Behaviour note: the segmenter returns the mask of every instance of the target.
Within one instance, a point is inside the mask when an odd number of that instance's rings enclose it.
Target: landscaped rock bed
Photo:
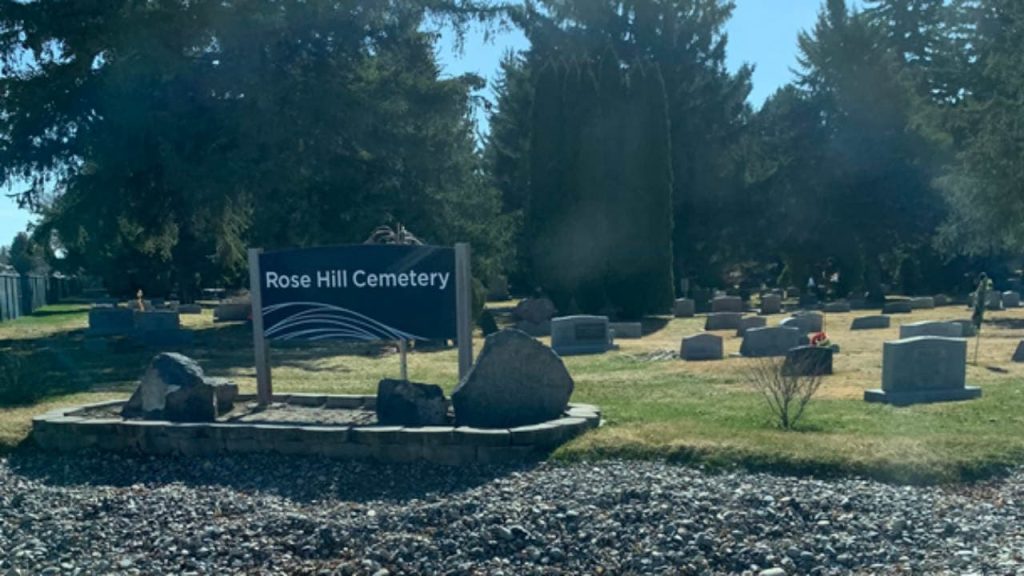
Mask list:
[[[205,458],[155,458],[90,452],[60,457],[28,449],[0,462],[0,574],[358,574],[362,575],[477,574],[756,574],[775,567],[783,574],[1018,574],[1024,571],[1024,473],[1003,480],[963,487],[900,487],[853,479],[833,481],[745,473],[707,474],[696,469],[651,462],[610,462],[520,467],[439,467],[420,464],[386,465],[264,455]]]
[[[530,460],[541,456],[586,430],[599,425],[602,416],[595,406],[571,404],[559,418],[539,424],[497,429],[489,429],[450,425],[409,427],[377,425],[375,396],[294,394],[274,396],[274,403],[264,409],[257,406],[253,396],[237,396],[233,410],[218,415],[215,422],[188,423],[122,418],[123,400],[55,410],[34,418],[32,437],[36,444],[47,449],[68,452],[91,448],[159,455],[173,454],[202,455],[261,452],[391,462],[427,461],[439,464],[458,465]]]

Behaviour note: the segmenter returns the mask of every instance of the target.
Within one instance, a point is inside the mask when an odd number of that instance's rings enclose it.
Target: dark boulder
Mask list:
[[[382,425],[417,426],[435,426],[447,424],[447,404],[441,387],[436,385],[417,383],[402,380],[384,379],[379,382],[377,395],[376,408],[378,423]]]
[[[452,394],[456,424],[484,428],[506,428],[534,424],[559,418],[566,408],[574,387],[573,381],[559,356],[546,346],[519,330],[507,329],[488,336],[473,368]]]

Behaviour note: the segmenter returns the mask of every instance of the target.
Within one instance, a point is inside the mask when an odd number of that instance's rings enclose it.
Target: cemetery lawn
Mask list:
[[[954,482],[983,478],[1024,463],[1024,366],[1009,361],[1017,344],[1024,336],[1024,309],[987,313],[982,335],[978,366],[968,365],[967,382],[984,389],[981,400],[897,408],[863,402],[863,390],[880,386],[882,342],[897,338],[899,323],[970,317],[965,307],[953,306],[893,316],[892,329],[849,332],[851,319],[871,311],[826,315],[826,330],[842,352],[835,356],[835,368],[794,432],[775,429],[761,399],[746,381],[749,359],[733,358],[708,363],[650,359],[659,352],[677,350],[682,337],[702,330],[704,318],[647,320],[643,340],[619,340],[620,350],[603,355],[565,358],[577,385],[572,401],[600,405],[606,424],[560,448],[553,457],[560,460],[615,458],[659,458],[711,467],[743,466],[750,469],[828,475],[853,474],[902,483]],[[69,307],[66,315],[42,315],[0,325],[0,354],[19,354],[38,376],[39,396],[26,406],[0,406],[0,453],[25,441],[32,417],[53,407],[128,396],[153,353],[126,342],[112,342],[107,353],[88,352],[83,348],[85,315]],[[398,355],[382,346],[329,343],[272,348],[275,392],[374,393],[379,379],[398,375]],[[197,359],[210,375],[234,378],[246,392],[255,390],[250,330],[242,324],[215,325],[208,310],[199,316],[182,316],[183,324],[196,330],[195,345],[179,350]],[[409,366],[411,380],[441,384],[449,393],[457,382],[455,350],[421,351],[410,353]],[[727,355],[739,350],[740,339],[723,330]],[[769,316],[768,325],[776,325],[783,315]]]

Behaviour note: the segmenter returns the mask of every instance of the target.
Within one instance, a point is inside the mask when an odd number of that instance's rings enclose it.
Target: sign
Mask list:
[[[259,252],[258,276],[263,331],[266,338],[284,340],[396,340],[453,339],[457,337],[457,299],[455,249],[443,247],[403,245],[352,245]]]

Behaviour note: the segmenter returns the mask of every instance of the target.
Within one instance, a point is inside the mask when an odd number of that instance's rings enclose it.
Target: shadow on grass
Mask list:
[[[178,483],[192,488],[219,487],[239,491],[268,493],[304,503],[329,499],[357,502],[380,500],[395,501],[437,498],[470,490],[502,477],[531,470],[537,466],[537,462],[500,466],[442,466],[426,464],[385,464],[263,454],[220,456],[208,458],[166,456],[161,457],[87,451],[72,455],[48,453],[34,447],[29,439],[9,454],[9,467],[19,475],[56,486],[113,486],[124,487],[142,484],[148,487]]]

